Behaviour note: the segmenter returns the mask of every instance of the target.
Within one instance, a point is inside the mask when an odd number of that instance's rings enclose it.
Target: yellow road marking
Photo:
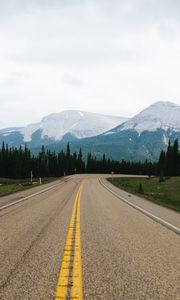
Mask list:
[[[75,239],[75,249],[74,256],[73,275],[73,284],[71,292],[71,298],[80,299],[84,298],[83,297],[82,292],[82,270],[81,255],[81,251],[80,232],[80,199],[77,204],[77,223]],[[80,191],[79,199],[81,198],[82,188]]]
[[[70,262],[72,258],[73,245],[72,241],[74,236],[75,240],[73,262],[72,283],[72,287],[70,295],[70,299],[83,300],[82,285],[82,270],[81,253],[80,230],[80,202],[83,186],[83,184],[81,184],[76,196],[71,217],[70,223],[65,246],[63,260],[61,266],[60,274],[57,287],[55,300],[66,300],[67,296],[70,273]]]

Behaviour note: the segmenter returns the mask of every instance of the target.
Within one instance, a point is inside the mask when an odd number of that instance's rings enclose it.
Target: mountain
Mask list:
[[[117,117],[113,116],[109,116],[87,112],[71,110],[58,113],[51,114],[43,118],[40,123],[32,124],[22,128],[9,128],[0,130],[0,143],[3,141],[11,145],[18,146],[22,144],[26,143],[30,148],[39,146],[43,144],[46,145],[60,141],[64,141],[66,142],[72,140],[95,136],[100,134],[118,125],[127,120],[127,118]]]
[[[180,106],[177,105],[171,102],[167,102],[159,101],[161,102],[157,102],[145,109],[141,112],[123,124],[117,127],[108,133],[112,132],[114,133],[120,131],[134,130],[140,134],[145,131],[155,132],[157,129],[161,129],[165,131],[169,130],[174,131],[180,132]]]
[[[66,143],[70,141],[71,151],[78,151],[81,146],[85,159],[88,152],[92,152],[97,158],[102,157],[103,152],[112,159],[120,160],[122,159],[134,161],[143,161],[146,159],[152,161],[157,161],[160,153],[161,149],[166,149],[168,144],[169,139],[173,142],[177,137],[180,141],[180,106],[170,102],[156,102],[132,118],[128,120],[118,117],[107,116],[79,111],[66,111],[61,113],[53,114],[43,118],[40,123],[29,125],[23,128],[12,128],[0,130],[0,143],[4,141],[10,145],[18,146],[26,142],[28,146],[34,153],[38,152],[43,143],[47,149],[58,151],[66,148]]]
[[[180,106],[177,105],[170,102],[156,102],[129,120],[108,131],[98,136],[74,141],[71,142],[72,151],[77,151],[81,146],[85,157],[90,150],[98,159],[104,153],[109,157],[113,159],[120,160],[122,159],[134,161],[142,161],[146,159],[153,161],[157,161],[161,150],[167,148],[169,139],[173,142],[176,138],[180,139]],[[50,148],[57,150],[61,147],[65,148],[66,147],[65,143],[60,145],[58,142],[58,144],[50,145]]]

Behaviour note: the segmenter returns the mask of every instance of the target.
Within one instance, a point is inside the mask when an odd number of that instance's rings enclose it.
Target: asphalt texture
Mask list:
[[[47,191],[0,211],[0,300],[24,300],[28,299],[35,300],[48,300],[55,299],[57,286],[72,210],[79,186],[85,177],[80,205],[80,232],[82,263],[82,275],[83,299],[131,300],[153,299],[180,300],[180,236],[174,232],[165,227],[126,204],[106,190],[99,182],[100,175],[90,175],[84,176],[76,175]],[[158,206],[156,211],[154,204],[143,199],[141,205],[161,217],[178,226],[178,214]],[[18,198],[18,193],[15,197],[9,196],[2,203],[11,203]],[[113,191],[117,189],[103,179]],[[139,200],[131,195],[132,202]],[[34,193],[34,189],[25,193]],[[129,194],[122,194],[129,199]]]

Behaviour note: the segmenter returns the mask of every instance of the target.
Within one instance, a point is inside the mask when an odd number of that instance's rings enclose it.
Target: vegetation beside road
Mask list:
[[[140,196],[149,200],[156,203],[174,210],[180,212],[180,177],[172,177],[160,182],[158,177],[149,177],[147,178],[108,178],[109,183],[110,182],[119,188],[136,195]]]
[[[0,197],[2,197],[10,194],[28,189],[35,187],[39,185],[39,180],[34,179],[32,184],[30,181],[31,180],[24,179],[21,180],[4,178],[0,178]],[[43,178],[42,180],[42,184],[49,183],[57,179],[58,178]]]

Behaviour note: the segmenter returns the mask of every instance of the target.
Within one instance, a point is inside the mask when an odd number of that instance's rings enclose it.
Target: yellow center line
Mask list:
[[[80,201],[83,187],[83,183],[82,183],[77,193],[74,204],[73,208],[69,227],[65,246],[63,259],[62,263],[56,292],[56,296],[55,300],[67,300],[68,286],[71,288],[70,293],[70,299],[83,300],[82,285],[82,270],[81,253],[80,230]],[[70,273],[71,261],[73,257],[73,268],[72,275]],[[69,285],[69,279],[72,283],[72,289]],[[75,238],[74,248],[73,250],[73,237]],[[74,254],[72,257],[72,252],[74,250]],[[73,277],[70,279],[70,274]]]
[[[81,188],[79,196],[79,200],[77,204],[77,220],[76,225],[75,244],[74,260],[73,269],[73,284],[71,292],[71,299],[83,299],[82,290],[82,270],[81,255],[81,251],[80,232],[80,201],[82,190]]]

